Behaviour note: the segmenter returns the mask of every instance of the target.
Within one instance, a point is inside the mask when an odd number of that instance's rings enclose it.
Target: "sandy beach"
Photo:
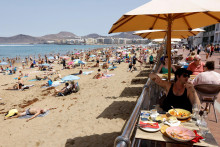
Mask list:
[[[46,81],[28,81],[35,78],[35,75],[41,75],[45,72],[40,71],[36,68],[22,70],[23,74],[29,74],[28,78],[22,78],[26,86],[33,84],[35,85],[23,91],[9,90],[3,90],[10,87],[18,80],[13,79],[18,77],[18,72],[13,75],[6,75],[0,74],[0,98],[2,98],[0,101],[0,123],[1,130],[0,137],[1,138],[0,145],[2,147],[20,146],[27,147],[33,146],[50,147],[59,146],[57,147],[67,146],[86,147],[84,146],[97,147],[112,146],[116,137],[120,135],[122,129],[126,121],[129,117],[136,103],[137,98],[140,96],[143,86],[147,80],[147,74],[150,70],[147,66],[140,71],[139,63],[137,63],[137,67],[138,71],[131,72],[127,72],[128,64],[123,62],[120,64],[116,64],[117,68],[108,72],[115,75],[105,79],[91,79],[97,72],[97,68],[85,69],[82,71],[95,71],[90,75],[79,75],[80,79],[78,80],[80,87],[80,91],[66,96],[57,97],[49,95],[55,90],[50,90],[44,91],[46,88],[41,88],[41,84],[46,83]],[[7,120],[4,120],[4,113],[13,108],[18,109],[26,109],[31,107],[36,107],[45,108],[58,107],[54,110],[50,110],[49,114],[43,117],[38,117],[28,122],[23,119],[16,118]],[[79,72],[80,68],[79,66],[74,69],[69,69],[61,70],[62,77]],[[58,70],[62,69],[62,65],[54,64],[54,69]],[[55,89],[60,89],[65,85],[63,84]],[[18,65],[18,71],[21,70],[21,65]],[[90,62],[87,64],[95,64],[95,62]],[[52,78],[56,76],[58,75],[53,75]]]

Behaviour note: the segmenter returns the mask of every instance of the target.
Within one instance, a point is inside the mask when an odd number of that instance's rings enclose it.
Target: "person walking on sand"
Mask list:
[[[7,115],[6,113],[5,120],[7,119],[16,118],[27,115],[33,115],[32,117],[26,120],[26,122],[27,122],[37,117],[38,115],[46,113],[48,110],[52,110],[57,108],[41,109],[43,108],[28,108],[28,109],[17,112],[18,113],[13,115],[16,115],[11,117],[10,118],[9,113]]]
[[[214,51],[214,45],[212,43],[211,47],[211,51],[210,56],[211,57]]]
[[[211,49],[211,47],[209,43],[206,48],[206,60],[208,60],[208,57],[210,53]]]

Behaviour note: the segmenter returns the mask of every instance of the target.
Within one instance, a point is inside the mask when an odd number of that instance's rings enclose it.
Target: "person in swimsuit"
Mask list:
[[[43,114],[49,110],[56,109],[56,108],[43,109],[41,108],[29,108],[25,110],[23,110],[18,112],[17,115],[10,117],[5,117],[5,121],[7,119],[16,118],[27,115],[34,115],[32,117],[26,120],[26,122],[27,122],[37,117],[38,115]]]
[[[157,73],[161,73],[164,74],[168,73],[168,56],[165,56],[164,59],[164,63],[160,65],[159,69],[158,69]],[[171,71],[172,73],[172,69],[175,73],[176,69],[172,64],[171,66]]]
[[[175,82],[173,83],[167,81],[163,81],[157,74],[151,73],[149,76],[154,82],[165,89],[166,93],[166,97],[163,102],[161,106],[160,107],[165,111],[169,111],[167,110],[172,109],[171,106],[172,106],[175,108],[181,108],[189,111],[192,112],[192,107],[195,103],[196,104],[200,107],[200,101],[196,92],[193,85],[189,82],[188,81],[189,78],[192,73],[192,72],[187,70],[183,68],[180,68],[176,70],[175,75]]]

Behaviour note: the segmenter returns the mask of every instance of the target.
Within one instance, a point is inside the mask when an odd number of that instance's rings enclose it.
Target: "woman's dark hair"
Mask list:
[[[160,62],[164,65],[165,65],[165,59],[169,57],[168,56],[164,56],[163,59],[164,60]]]

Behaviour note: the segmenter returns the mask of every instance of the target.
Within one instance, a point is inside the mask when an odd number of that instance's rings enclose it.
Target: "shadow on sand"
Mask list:
[[[127,120],[132,112],[132,111],[135,106],[136,102],[124,101],[115,101],[104,110],[97,118],[97,119],[100,118],[104,118],[113,119],[120,118],[124,120]]]
[[[145,84],[147,82],[148,78],[143,78],[145,79],[141,78],[143,79],[138,78],[140,79],[132,79],[131,84]]]
[[[77,137],[72,139],[67,139],[65,146],[66,147],[112,147],[114,146],[114,142],[115,138],[121,134],[121,132],[114,132],[112,133],[105,133],[100,135],[96,134],[94,135],[81,137]]]
[[[126,87],[122,92],[119,97],[129,97],[140,96],[140,95],[142,91],[142,87]]]
[[[150,70],[143,70],[135,77],[148,77],[149,73],[152,71]]]

